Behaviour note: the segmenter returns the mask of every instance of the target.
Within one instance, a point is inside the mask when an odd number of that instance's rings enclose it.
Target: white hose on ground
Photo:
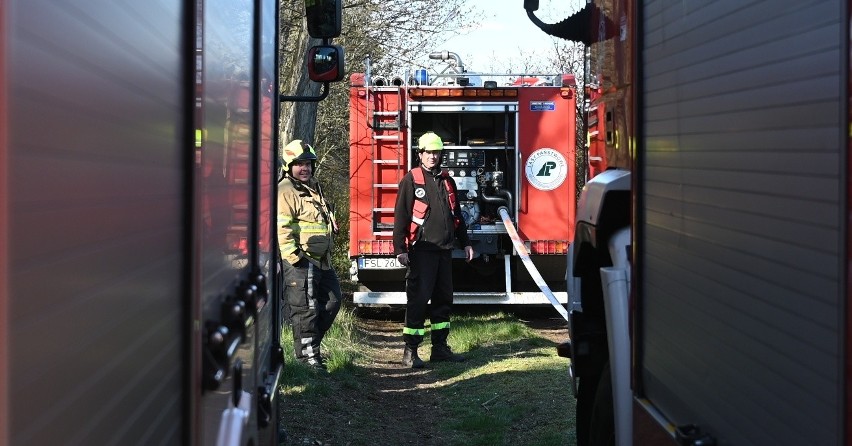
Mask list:
[[[552,305],[567,322],[569,317],[566,309],[556,298],[533,263],[525,246],[519,236],[511,219],[507,207],[501,206],[498,211],[514,246],[526,268],[536,284]]]

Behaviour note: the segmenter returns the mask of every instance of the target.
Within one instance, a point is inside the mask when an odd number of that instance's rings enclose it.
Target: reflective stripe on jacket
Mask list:
[[[329,207],[321,193],[318,182],[313,177],[306,185],[288,175],[278,185],[278,200],[277,231],[279,247],[282,258],[291,264],[295,264],[302,258],[306,258],[320,268],[328,270],[331,266],[331,254],[333,246],[333,218]]]

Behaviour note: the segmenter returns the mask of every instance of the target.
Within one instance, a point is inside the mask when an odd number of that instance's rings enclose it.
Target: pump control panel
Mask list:
[[[455,149],[447,150],[446,147],[442,154],[441,166],[450,168],[457,167],[471,167],[476,168],[485,166],[485,150],[461,150]]]

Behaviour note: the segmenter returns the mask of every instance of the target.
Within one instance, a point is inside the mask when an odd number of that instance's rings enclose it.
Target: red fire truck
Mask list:
[[[477,258],[469,264],[461,260],[462,250],[457,251],[453,261],[455,302],[475,304],[528,304],[567,303],[564,287],[565,254],[572,236],[578,175],[585,179],[584,157],[576,152],[576,88],[573,76],[475,74],[467,71],[457,54],[440,51],[429,56],[447,63],[442,72],[417,71],[394,79],[363,73],[351,75],[350,104],[350,241],[351,275],[363,288],[353,296],[356,304],[404,304],[404,268],[394,259],[392,241],[393,213],[399,182],[416,160],[416,142],[421,134],[434,130],[445,142],[441,165],[454,178],[460,193],[460,202]],[[535,284],[543,279],[562,290],[549,295]],[[538,272],[530,272],[521,265],[525,255]],[[513,230],[517,230],[514,244],[511,239]]]
[[[561,351],[569,357],[577,393],[578,445],[852,445],[852,171],[850,135],[850,2],[846,0],[760,2],[732,0],[709,2],[606,0],[589,2],[581,11],[556,24],[546,24],[535,18],[536,0],[524,2],[531,19],[550,34],[589,45],[587,82],[593,95],[589,110],[590,139],[605,146],[605,162],[613,167],[589,181],[580,199],[568,274],[571,295],[570,340]]]

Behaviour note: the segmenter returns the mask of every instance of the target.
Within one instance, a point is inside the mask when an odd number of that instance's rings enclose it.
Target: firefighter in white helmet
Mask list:
[[[285,175],[278,185],[278,200],[277,231],[279,248],[282,258],[286,303],[289,307],[290,321],[292,325],[295,355],[297,359],[321,370],[326,370],[326,365],[320,350],[322,339],[331,326],[340,308],[341,302],[341,290],[338,278],[331,264],[332,258],[333,236],[338,231],[332,211],[322,192],[319,182],[313,175],[317,156],[312,146],[300,140],[293,140],[282,149],[282,158]]]
[[[395,211],[393,238],[394,252],[401,263],[408,266],[406,281],[407,302],[403,337],[405,344],[402,362],[405,367],[422,368],[425,364],[419,357],[417,350],[424,337],[428,303],[431,299],[430,323],[432,348],[430,362],[445,361],[459,362],[464,360],[463,356],[453,353],[447,342],[450,326],[450,316],[453,302],[452,251],[456,242],[464,247],[466,261],[472,261],[474,254],[461,213],[457,197],[457,187],[453,179],[440,169],[440,164],[443,142],[439,136],[432,132],[427,132],[418,139],[420,164],[405,175],[400,182]]]

